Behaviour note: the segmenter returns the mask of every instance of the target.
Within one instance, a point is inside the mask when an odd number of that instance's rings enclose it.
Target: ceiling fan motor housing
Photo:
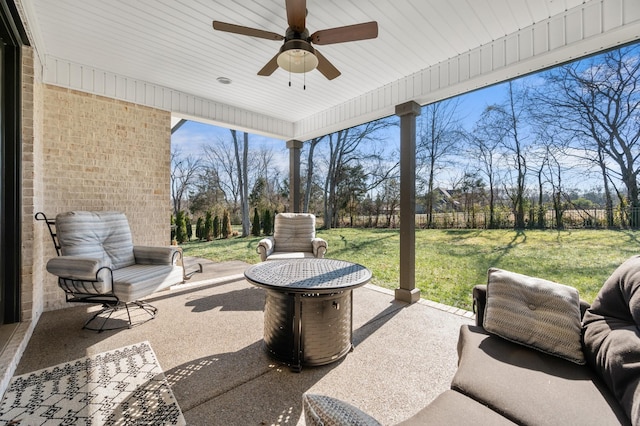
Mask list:
[[[285,37],[285,41],[294,40],[303,40],[307,42],[310,42],[310,38],[309,31],[305,28],[303,32],[297,32],[291,28],[290,27],[286,29]]]

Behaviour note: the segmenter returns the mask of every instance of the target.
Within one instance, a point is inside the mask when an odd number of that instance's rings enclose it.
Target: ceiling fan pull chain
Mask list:
[[[291,80],[291,58],[289,55],[289,87],[293,86],[292,85]]]
[[[304,72],[303,75],[303,90],[306,90],[306,72]],[[308,55],[303,55],[304,68],[302,69],[306,69],[306,56]]]

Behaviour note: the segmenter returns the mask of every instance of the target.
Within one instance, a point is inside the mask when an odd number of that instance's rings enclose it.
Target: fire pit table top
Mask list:
[[[370,270],[359,264],[340,260],[325,258],[298,258],[294,259],[270,260],[248,267],[244,274],[247,280],[253,284],[269,289],[283,292],[300,293],[334,293],[338,291],[353,289],[363,285],[371,279],[372,275]]]

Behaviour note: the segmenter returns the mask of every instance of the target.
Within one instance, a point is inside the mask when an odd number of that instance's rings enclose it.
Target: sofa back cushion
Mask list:
[[[309,252],[313,250],[312,245],[312,240],[315,236],[315,215],[306,213],[278,213],[275,218],[274,231],[275,251],[288,252]]]
[[[543,279],[494,268],[488,270],[487,299],[483,325],[485,329],[506,339],[552,355],[580,364],[586,363],[582,348],[582,338],[580,302],[578,291],[574,288]]]
[[[135,264],[131,232],[126,216],[120,212],[108,211],[100,212],[78,211],[72,211],[56,215],[56,230],[61,249],[61,254],[69,256],[80,256],[101,259],[114,269],[118,269]]]
[[[605,282],[594,302],[585,314],[583,323],[585,352],[588,361],[596,370],[627,412],[633,425],[640,425],[640,256],[633,256],[618,267]]]

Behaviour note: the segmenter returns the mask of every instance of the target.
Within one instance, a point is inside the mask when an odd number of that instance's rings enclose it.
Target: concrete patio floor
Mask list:
[[[189,425],[304,425],[301,398],[305,392],[330,395],[344,400],[364,410],[386,425],[394,424],[411,416],[448,388],[457,364],[456,344],[460,325],[474,322],[471,313],[453,309],[424,300],[411,306],[395,301],[391,291],[368,285],[354,291],[354,350],[341,360],[326,366],[304,368],[299,374],[268,358],[262,346],[264,291],[245,282],[242,274],[248,265],[242,262],[215,263],[203,260],[204,272],[185,284],[145,299],[160,310],[155,319],[134,328],[100,333],[81,329],[90,311],[95,311],[96,307],[79,306],[43,314],[16,371],[18,375],[89,355],[149,340]]]

